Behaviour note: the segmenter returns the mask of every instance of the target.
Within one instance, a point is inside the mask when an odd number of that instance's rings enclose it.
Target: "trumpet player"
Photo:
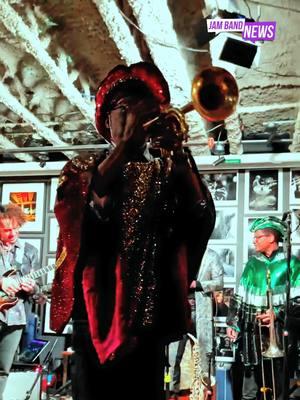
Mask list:
[[[286,224],[275,216],[255,219],[249,230],[253,233],[253,242],[257,254],[249,259],[242,274],[237,292],[231,300],[227,322],[228,326],[227,333],[232,340],[236,341],[244,368],[242,391],[242,400],[251,400],[267,398],[280,399],[282,375],[282,369],[279,374],[280,365],[282,358],[276,358],[268,360],[263,356],[265,343],[271,338],[271,326],[277,336],[278,353],[280,348],[279,332],[283,325],[285,304],[286,272],[287,266],[285,254],[279,245],[286,233]],[[292,255],[291,264],[291,297],[297,297],[300,293],[300,261]],[[273,371],[271,379],[268,374],[271,370]],[[265,363],[272,363],[271,367]],[[272,301],[272,307],[269,306]]]
[[[215,221],[214,205],[206,186],[203,184],[190,153],[183,151],[177,129],[179,122],[170,118],[146,129],[144,125],[169,107],[170,99],[168,84],[160,71],[153,63],[141,62],[129,66],[119,65],[110,71],[101,83],[96,96],[96,125],[100,135],[112,144],[110,152],[98,156],[78,157],[67,162],[61,174],[55,207],[55,213],[60,226],[57,254],[57,267],[53,285],[51,308],[51,328],[60,333],[71,316],[73,321],[72,399],[77,400],[106,399],[108,393],[113,400],[121,398],[159,400],[164,399],[164,346],[168,340],[176,340],[188,331],[190,310],[187,297],[189,285],[195,277]],[[147,147],[147,137],[155,131],[157,146],[168,147],[169,155],[150,154]]]

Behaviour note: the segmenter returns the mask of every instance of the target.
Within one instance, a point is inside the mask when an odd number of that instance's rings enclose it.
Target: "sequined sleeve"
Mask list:
[[[227,319],[226,321],[228,326],[239,332],[241,331],[241,316],[242,312],[241,308],[242,304],[242,297],[236,294],[235,293],[233,297],[231,297]]]

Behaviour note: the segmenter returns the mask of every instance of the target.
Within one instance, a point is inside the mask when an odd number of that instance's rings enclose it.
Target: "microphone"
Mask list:
[[[286,221],[290,213],[290,211],[286,211],[288,212],[284,212],[282,217],[281,221],[284,222]]]

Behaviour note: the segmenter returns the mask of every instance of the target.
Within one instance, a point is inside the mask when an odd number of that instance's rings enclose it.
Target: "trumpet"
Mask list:
[[[185,119],[185,114],[191,111],[195,110],[206,120],[212,122],[221,121],[226,119],[235,111],[239,96],[238,86],[234,77],[225,69],[218,67],[210,67],[203,70],[194,77],[192,84],[192,91],[191,93],[192,101],[180,108],[171,107],[167,109],[158,116],[148,121],[143,124],[144,129],[149,130],[158,125],[167,125],[171,122],[180,142],[187,141],[188,133],[188,125]],[[155,133],[152,135],[155,137]]]

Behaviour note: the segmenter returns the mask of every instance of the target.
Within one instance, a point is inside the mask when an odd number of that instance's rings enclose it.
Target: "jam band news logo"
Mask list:
[[[207,26],[208,32],[213,32],[217,33],[224,32],[242,32],[242,38],[249,41],[253,42],[258,41],[272,41],[275,39],[276,27],[276,21],[266,22],[246,22],[245,19],[207,19]]]

